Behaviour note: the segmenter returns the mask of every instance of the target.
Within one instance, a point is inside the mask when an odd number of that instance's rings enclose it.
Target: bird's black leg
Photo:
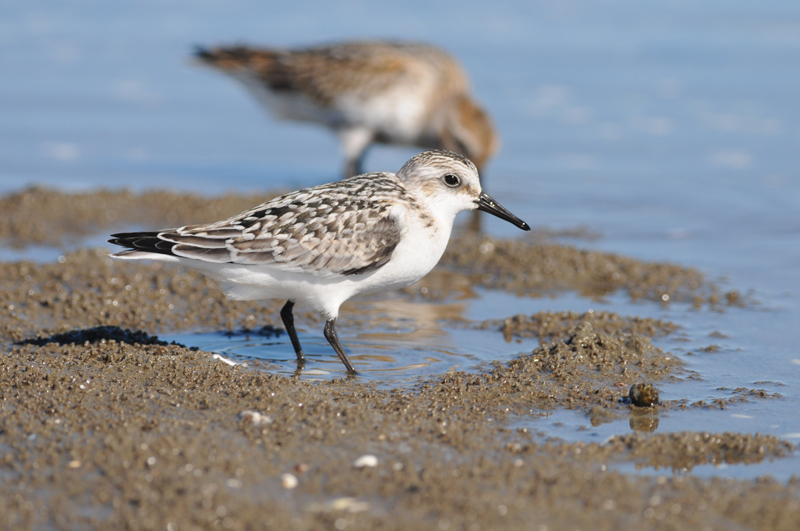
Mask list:
[[[292,344],[297,356],[298,362],[304,362],[305,358],[295,329],[292,309],[293,311],[294,302],[289,299],[280,312],[281,318],[289,336]]]
[[[345,352],[340,343],[335,328],[335,323],[336,319],[328,319],[324,328],[324,335],[336,352],[340,359],[346,367],[348,372],[352,374],[358,374]]]

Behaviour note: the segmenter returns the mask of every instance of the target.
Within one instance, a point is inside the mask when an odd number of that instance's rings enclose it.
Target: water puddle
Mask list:
[[[380,388],[404,387],[454,370],[474,372],[494,361],[504,362],[538,347],[538,339],[525,339],[507,343],[499,332],[467,329],[456,322],[425,317],[413,319],[397,319],[391,327],[379,322],[387,319],[380,314],[384,303],[359,303],[361,311],[373,311],[378,325],[359,331],[344,321],[337,327],[340,340],[357,369],[361,380],[374,383]],[[307,359],[303,370],[298,371],[295,353],[286,333],[265,335],[243,332],[220,332],[160,334],[159,338],[216,353],[238,363],[245,363],[249,360],[260,360],[270,372],[312,380],[346,377],[346,371],[322,333],[322,326],[298,328],[298,334]],[[447,308],[448,305],[424,304],[412,304],[420,310],[420,315],[435,314],[435,308]]]

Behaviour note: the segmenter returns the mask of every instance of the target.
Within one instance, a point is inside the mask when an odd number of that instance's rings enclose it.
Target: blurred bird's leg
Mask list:
[[[344,150],[346,160],[344,174],[345,178],[346,177],[362,174],[362,164],[365,152],[367,148],[373,141],[373,136],[372,132],[365,128],[353,127],[338,130],[339,137]]]

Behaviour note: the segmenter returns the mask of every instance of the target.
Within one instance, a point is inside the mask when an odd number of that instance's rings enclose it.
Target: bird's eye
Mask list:
[[[443,177],[444,182],[447,186],[451,187],[455,187],[459,185],[461,181],[460,180],[458,176],[452,174],[448,174]]]

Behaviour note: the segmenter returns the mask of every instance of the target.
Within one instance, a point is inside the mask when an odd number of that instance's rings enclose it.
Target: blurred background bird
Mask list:
[[[468,77],[455,59],[441,49],[426,44],[374,41],[359,41],[299,49],[255,48],[245,46],[198,48],[196,56],[199,60],[237,79],[279,119],[319,123],[333,130],[339,136],[346,158],[344,172],[345,177],[362,173],[362,162],[367,148],[374,143],[415,146],[455,151],[471,159],[480,170],[499,147],[499,138],[488,115],[471,96]]]

